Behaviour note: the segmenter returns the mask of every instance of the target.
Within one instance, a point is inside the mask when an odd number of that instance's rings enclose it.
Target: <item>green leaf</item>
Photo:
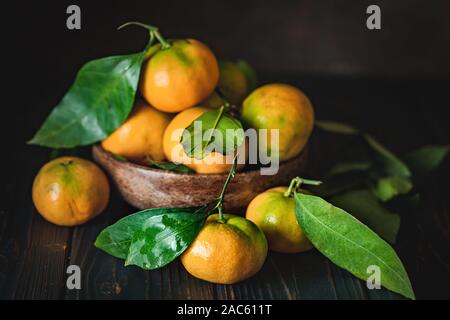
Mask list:
[[[163,267],[172,261],[177,257],[184,252],[200,231],[208,214],[203,208],[193,211],[179,210],[179,212],[165,213],[157,215],[153,215],[144,221],[140,229],[136,232],[133,235],[125,265],[135,265],[147,270]]]
[[[408,154],[404,159],[405,163],[411,168],[411,170],[415,176],[423,176],[428,174],[438,167],[442,162],[444,160],[450,149],[450,146],[446,145],[429,145],[421,148]]]
[[[366,171],[371,167],[372,163],[368,161],[361,161],[357,162],[344,162],[338,163],[331,168],[328,174],[333,175],[345,173],[352,171]]]
[[[77,146],[92,144],[105,138],[124,122],[132,108],[138,83],[141,66],[145,52],[140,52],[135,54],[109,57],[91,61],[85,64],[78,73],[74,83],[58,105],[53,110],[35,135],[28,143],[55,148],[71,148]]]
[[[230,115],[226,114],[223,107],[217,110],[208,111],[192,122],[183,132],[181,140],[182,145],[185,152],[188,156],[193,156],[197,159],[202,159],[207,155],[213,151],[221,153],[225,155],[231,154],[244,142],[244,131],[241,122]]]
[[[250,93],[253,90],[257,87],[258,81],[257,75],[255,71],[247,62],[243,60],[239,60],[236,64],[245,76],[247,80],[247,88]]]
[[[128,259],[131,245],[133,244],[135,249],[136,244],[133,242],[135,235],[140,234],[149,227],[148,223],[157,223],[159,228],[164,228],[160,221],[166,216],[173,219],[180,215],[184,216],[188,215],[194,223],[200,218],[206,216],[201,211],[203,207],[194,207],[190,208],[159,208],[147,209],[127,216],[121,219],[114,224],[104,229],[98,236],[95,242],[95,246],[113,256],[123,259]],[[178,249],[179,240],[176,240],[171,248]],[[174,231],[172,222],[168,230]],[[164,244],[168,244],[170,239],[166,237]],[[147,241],[152,241],[151,235]],[[166,253],[163,249],[160,254]],[[183,230],[177,230],[179,232],[183,233]],[[181,239],[184,239],[182,234]]]
[[[360,279],[367,280],[368,276],[367,268],[374,265],[379,267],[381,272],[381,284],[388,289],[415,300],[415,296],[410,281],[401,261],[391,246],[365,225],[343,210],[333,205],[319,197],[295,192],[296,214],[299,223],[308,238],[316,248],[338,266],[347,270]]]
[[[334,205],[345,210],[372,229],[383,238],[391,243],[395,243],[400,225],[400,215],[391,212],[381,205],[380,203],[370,190],[366,189],[356,189],[332,197],[328,200]]]
[[[408,193],[412,190],[413,186],[411,179],[407,177],[399,176],[389,176],[387,177],[383,177],[377,180],[375,185],[373,189],[374,193],[381,201],[386,202],[399,195]]]
[[[368,144],[374,151],[377,157],[378,162],[383,173],[387,175],[395,175],[408,177],[412,175],[407,165],[389,150],[378,141],[374,138],[368,134],[363,134],[363,137]]]
[[[322,130],[334,133],[350,135],[357,135],[359,134],[359,130],[347,124],[342,123],[333,121],[329,121],[319,120],[315,122],[315,125]]]
[[[183,173],[193,173],[196,171],[194,171],[190,168],[182,164],[177,164],[172,162],[156,161],[150,159],[146,159],[146,163],[147,162],[149,166],[159,169],[163,170],[176,172]]]
[[[144,221],[154,215],[159,215],[165,212],[169,212],[176,209],[170,209],[154,208],[156,209],[145,210],[129,215],[121,219],[114,224],[101,231],[95,242],[95,246],[111,255],[122,259],[126,259],[133,234],[140,229]]]

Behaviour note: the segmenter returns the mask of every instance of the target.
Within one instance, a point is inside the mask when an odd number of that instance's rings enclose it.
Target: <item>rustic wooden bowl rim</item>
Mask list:
[[[147,166],[142,165],[129,161],[124,161],[116,159],[111,152],[105,150],[102,146],[97,144],[98,145],[93,145],[93,148],[101,152],[108,160],[113,162],[120,166],[127,166],[131,168],[136,168],[136,169],[149,171],[161,174],[165,174],[169,176],[189,176],[191,177],[196,176],[219,177],[223,177],[228,175],[228,173],[216,174],[208,174],[188,173],[184,173],[154,168]],[[237,176],[249,176],[257,174],[260,169],[246,170],[234,173]],[[308,147],[305,147],[300,154],[293,158],[286,161],[280,162],[280,166],[294,161],[298,157],[302,157]]]

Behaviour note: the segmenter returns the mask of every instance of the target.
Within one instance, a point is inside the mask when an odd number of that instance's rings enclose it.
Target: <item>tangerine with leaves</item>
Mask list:
[[[163,143],[164,152],[167,159],[175,163],[180,163],[189,167],[198,173],[205,174],[218,174],[230,171],[233,164],[229,161],[229,157],[218,152],[214,151],[208,154],[202,159],[197,159],[186,154],[180,141],[182,137],[184,129],[188,127],[191,123],[197,119],[203,114],[213,109],[202,107],[194,107],[183,111],[176,115],[169,124],[164,132]],[[238,165],[238,170],[244,167],[242,164]]]
[[[218,83],[219,79],[219,69],[218,62],[214,54],[206,45],[199,41],[194,39],[188,39],[166,40],[161,34],[157,28],[149,25],[138,22],[129,22],[121,26],[136,25],[144,28],[149,31],[150,39],[150,46],[146,54],[146,61],[141,70],[141,76],[139,86],[141,94],[151,105],[160,110],[166,112],[178,112],[194,106],[204,100],[211,94]],[[151,46],[156,38],[159,42],[157,45]]]

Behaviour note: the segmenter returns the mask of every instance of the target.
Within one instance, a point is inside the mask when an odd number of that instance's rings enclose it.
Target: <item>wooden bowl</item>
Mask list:
[[[94,145],[92,149],[93,158],[107,171],[114,181],[125,201],[137,208],[142,209],[158,207],[181,207],[202,205],[218,197],[228,174],[190,174],[180,173],[151,168],[133,163],[118,160],[111,154],[98,145]],[[274,175],[261,175],[259,169],[237,172],[228,187],[225,198],[224,209],[231,213],[243,213],[249,203],[255,196],[269,188],[277,186],[287,185],[293,177],[301,175],[304,169],[307,156],[307,148],[295,158],[280,164],[278,173]]]

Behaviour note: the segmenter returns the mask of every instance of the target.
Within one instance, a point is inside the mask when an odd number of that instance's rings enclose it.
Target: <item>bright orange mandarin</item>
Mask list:
[[[190,274],[196,277],[210,282],[224,284],[232,284],[246,279],[252,276],[261,269],[267,255],[267,241],[262,231],[252,222],[242,217],[226,214],[224,215],[225,223],[218,222],[218,214],[209,216],[204,226],[193,242],[183,254],[181,258],[183,265]]]
[[[211,50],[205,45],[199,41],[192,39],[176,40],[171,43],[171,47],[159,50],[151,56],[144,65],[141,72],[140,89],[142,95],[151,105],[160,110],[166,112],[178,112],[194,106],[204,100],[211,94],[218,83],[219,77],[219,69],[217,60]]]
[[[101,145],[106,150],[135,162],[142,162],[148,157],[156,161],[161,161],[165,160],[162,143],[163,133],[170,121],[170,116],[167,114],[155,109],[143,101],[136,103],[132,112],[126,121],[108,137],[102,141]]]
[[[32,191],[32,197],[36,208],[41,215],[47,220],[55,224],[63,226],[72,226],[82,224],[93,218],[102,212],[108,203],[110,190],[108,181],[105,175],[98,166],[90,161],[75,157],[60,157],[49,162],[41,168],[34,181]]]

